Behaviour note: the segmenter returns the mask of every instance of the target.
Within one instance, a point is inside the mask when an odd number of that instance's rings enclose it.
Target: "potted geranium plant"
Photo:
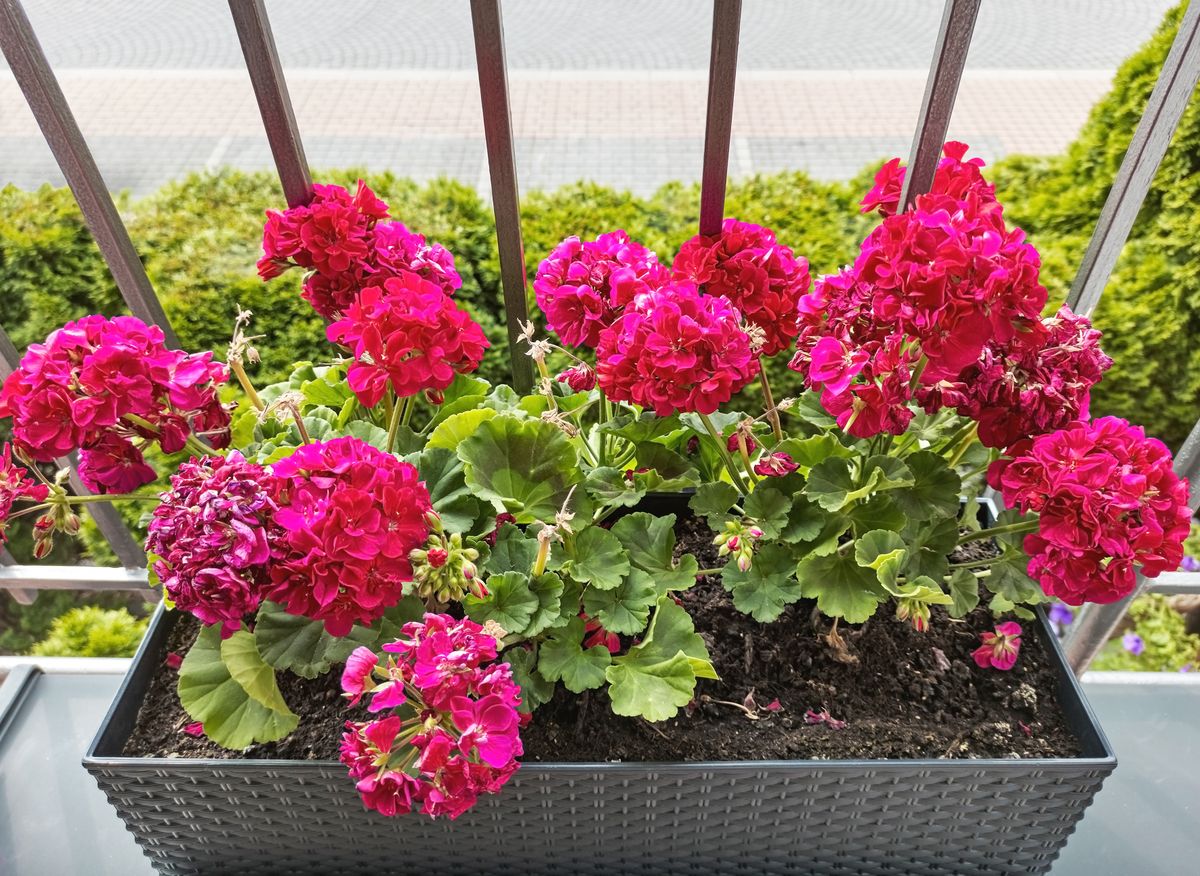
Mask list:
[[[685,241],[671,267],[619,230],[590,241],[568,238],[540,265],[533,290],[558,344],[529,324],[524,335],[540,379],[528,397],[473,377],[488,340],[452,295],[460,283],[450,254],[394,221],[371,190],[318,186],[311,204],[267,215],[261,275],[303,268],[302,295],[330,321],[331,361],[300,364],[287,383],[256,389],[244,364],[255,356],[242,314],[225,365],[163,347],[161,334],[129,318],[81,320],[31,348],[0,394],[0,410],[12,416],[16,463],[5,463],[7,516],[36,513],[40,543],[78,528],[75,498],[35,465],[79,448],[85,481],[108,499],[148,501],[150,570],[165,602],[85,762],[154,862],[166,872],[241,870],[326,872],[395,864],[441,873],[482,865],[499,872],[759,869],[1033,872],[1047,868],[1115,761],[1036,606],[1050,594],[1068,602],[1112,600],[1179,561],[1188,526],[1187,492],[1162,444],[1114,417],[1088,421],[1087,392],[1109,365],[1087,320],[1064,310],[1047,319],[1036,251],[1006,224],[992,189],[960,144],[949,144],[932,192],[898,213],[902,167],[885,164],[863,206],[884,214],[853,266],[811,282],[807,264],[760,227],[728,219],[720,235]],[[788,361],[808,389],[777,399],[766,377],[770,361]],[[143,453],[151,445],[186,459],[165,465],[169,488],[146,490],[158,474]],[[988,479],[1011,508],[988,522],[975,501]],[[234,409],[217,395],[233,374],[246,399]]]

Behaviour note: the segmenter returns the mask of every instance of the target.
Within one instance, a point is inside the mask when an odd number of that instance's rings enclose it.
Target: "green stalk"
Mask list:
[[[1038,520],[1015,523],[980,530],[966,534],[959,539],[958,544],[962,545],[972,541],[991,538],[997,535],[1027,533],[1036,531],[1038,527]]]
[[[390,418],[387,436],[386,447],[386,451],[390,453],[394,445],[404,407],[404,403],[393,405]]]
[[[759,359],[760,373],[760,381],[766,407],[766,412],[777,442],[783,440],[784,436],[778,411],[772,390],[761,355]]]
[[[737,467],[728,451],[722,438],[707,414],[698,414],[701,420],[709,434],[713,439],[727,471],[734,485],[742,495],[748,495],[748,488],[738,472]]]

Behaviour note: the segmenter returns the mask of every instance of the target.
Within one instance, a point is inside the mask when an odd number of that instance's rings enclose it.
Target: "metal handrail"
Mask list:
[[[161,326],[173,346],[176,339],[19,0],[0,0],[0,46],[55,156],[131,312]],[[1191,3],[1115,181],[1068,299],[1079,312],[1088,313],[1095,307],[1200,73],[1200,4]],[[470,0],[493,204],[515,388],[523,391],[532,385],[531,365],[516,339],[527,316],[526,274],[500,0]],[[313,192],[311,178],[263,0],[228,0],[267,135],[288,204],[305,204]],[[932,186],[974,30],[981,0],[946,0],[914,135],[901,201],[907,205]],[[723,217],[737,68],[741,0],[714,0],[699,226],[702,233],[717,233]],[[7,564],[0,554],[0,588],[25,596],[41,588],[137,589],[144,586],[144,572],[83,567],[33,567]],[[1123,616],[1127,601],[1109,606],[1092,606],[1082,614],[1068,647],[1076,670],[1080,672]],[[1177,471],[1194,479],[1200,472],[1200,421],[1177,458]],[[1154,590],[1200,592],[1200,575],[1163,575]],[[103,521],[100,527],[124,563],[140,562],[123,540],[129,537]],[[16,364],[16,351],[0,330],[0,363]],[[113,509],[103,503],[91,509],[100,517]]]

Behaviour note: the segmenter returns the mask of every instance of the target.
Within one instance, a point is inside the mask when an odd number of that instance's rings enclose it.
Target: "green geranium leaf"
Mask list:
[[[909,556],[903,572],[908,577],[926,576],[939,581],[949,572],[949,562],[946,557],[956,548],[958,540],[958,521],[954,518],[943,518],[935,520],[919,522],[914,520],[905,529],[902,535],[909,549]]]
[[[499,575],[508,572],[517,572],[528,575],[531,571],[538,552],[538,543],[536,538],[529,537],[517,527],[509,523],[503,523],[498,530],[495,544],[492,548],[489,556],[483,565],[486,571],[492,575]]]
[[[882,472],[875,467],[862,483],[856,483],[849,460],[839,457],[832,457],[821,462],[810,471],[805,491],[807,497],[829,511],[839,511],[855,501],[868,495],[874,490],[877,479]]]
[[[646,494],[645,486],[627,481],[622,472],[614,468],[605,466],[593,469],[588,475],[584,485],[589,494],[602,505],[612,507],[632,507],[638,504]]]
[[[850,457],[854,455],[854,451],[840,443],[832,434],[825,433],[802,439],[790,438],[780,443],[776,450],[788,453],[800,468],[801,472],[807,475],[811,469],[826,459],[834,457]]]
[[[830,520],[830,514],[800,494],[792,496],[792,505],[788,513],[787,521],[779,534],[779,538],[785,542],[793,544],[808,541],[817,538]]]
[[[1023,514],[1016,509],[1011,508],[1003,511],[997,516],[994,527],[1002,527],[1037,520],[1037,514]],[[1023,544],[1027,533],[1015,532],[993,535],[993,539],[1003,548],[1023,551]]]
[[[348,636],[339,639],[326,633],[323,622],[288,613],[281,605],[264,600],[257,613],[253,637],[262,659],[274,669],[290,671],[305,678],[311,679],[328,672],[335,663],[343,662],[352,650],[359,645],[373,647],[378,635],[370,629],[356,625]]]
[[[453,382],[444,392],[444,400],[431,417],[430,425],[435,427],[453,415],[482,407],[483,401],[490,387],[486,380],[463,374],[457,374]]]
[[[765,539],[776,539],[787,524],[792,501],[774,488],[759,484],[747,498],[743,507],[747,516],[754,519],[763,531]]]
[[[695,633],[691,617],[669,597],[663,596],[658,601],[653,619],[641,643],[615,659],[606,672],[614,713],[621,715],[642,717],[650,721],[668,720],[692,699],[696,678],[717,678],[701,636]]]
[[[951,605],[953,601],[952,596],[944,592],[936,581],[924,576],[920,576],[900,586],[888,589],[896,596],[906,600],[918,602],[929,605]]]
[[[300,390],[307,406],[324,406],[337,410],[341,408],[352,393],[346,381],[346,365],[336,365],[314,370],[315,378],[301,382]]]
[[[387,431],[365,420],[356,420],[347,424],[344,430],[345,434],[356,437],[375,448],[387,452]]]
[[[699,568],[695,558],[690,555],[684,555],[677,565],[673,558],[676,539],[674,534],[675,514],[659,517],[642,512],[627,515],[616,522],[610,530],[621,542],[627,552],[632,566],[648,573],[654,578],[660,593],[670,590],[687,589],[693,585]]]
[[[1017,548],[1006,548],[1001,557],[989,567],[991,573],[984,581],[986,588],[1014,605],[1025,604],[1036,604],[1047,601],[1038,583],[1027,574],[1028,556]]]
[[[722,586],[732,594],[735,608],[750,615],[759,622],[768,623],[777,619],[787,605],[798,601],[801,597],[801,586],[795,576],[796,564],[789,550],[780,544],[770,543],[762,547],[754,557],[751,569],[744,572],[738,569],[735,562],[728,562],[722,573]]]
[[[552,521],[581,477],[576,453],[565,434],[552,424],[541,420],[522,420],[506,414],[483,421],[473,433],[458,445],[457,454],[466,466],[465,474],[466,482],[476,496],[491,502],[495,508],[513,514],[519,523]],[[581,519],[588,510],[585,491],[578,490],[572,496],[571,507]]]
[[[420,477],[428,489],[433,507],[441,516],[444,526],[452,532],[469,532],[480,513],[479,503],[472,496],[465,480],[463,463],[452,450],[439,447],[430,447],[418,453],[406,456],[405,460],[416,466]]]
[[[880,584],[889,589],[893,587],[908,556],[907,548],[902,538],[896,533],[889,530],[873,530],[865,534],[855,541],[855,560],[859,566],[873,570]]]
[[[374,622],[369,628],[374,637],[373,642],[363,642],[376,651],[383,644],[392,642],[398,637],[403,626],[408,623],[423,620],[426,609],[423,601],[415,595],[409,595],[402,598],[399,603],[386,609],[382,617]],[[353,649],[347,649],[340,642],[331,648],[331,654],[336,654],[339,647],[344,651],[345,656],[335,658],[333,662],[343,662]]]
[[[962,618],[976,608],[980,600],[978,579],[967,569],[959,569],[954,571],[949,582],[951,601],[950,616],[956,618]]]
[[[876,455],[867,459],[864,465],[863,478],[874,482],[873,491],[877,492],[903,489],[914,485],[914,477],[907,465],[901,460],[884,455]],[[957,492],[955,496],[957,508]]]
[[[585,649],[581,645],[586,627],[582,619],[575,617],[565,626],[552,631],[546,641],[540,646],[537,667],[540,674],[548,681],[561,681],[568,690],[577,693],[601,687],[606,681],[605,671],[611,663],[611,655],[606,646],[598,645]]]
[[[694,466],[682,456],[658,443],[649,442],[637,445],[634,468],[646,468],[650,471],[639,473],[635,472],[635,480],[643,478],[647,489],[668,492],[678,491],[699,485],[699,477]]]
[[[798,542],[793,545],[793,555],[800,558],[810,556],[828,555],[839,548],[842,537],[850,527],[850,522],[848,518],[837,514],[832,515],[826,514],[825,523],[818,535],[813,538]]]
[[[912,475],[913,485],[896,491],[893,495],[894,500],[909,518],[920,520],[936,517],[957,517],[960,504],[961,480],[940,455],[926,450],[921,450],[906,456],[904,460]]]
[[[473,620],[481,624],[490,620],[499,624],[508,635],[523,635],[542,606],[539,595],[532,590],[529,576],[520,572],[510,571],[499,575],[492,575],[486,582],[488,593],[487,597],[479,598],[469,594],[464,597],[463,604],[467,614]]]
[[[650,608],[659,597],[653,576],[639,569],[633,569],[618,588],[605,591],[591,587],[584,589],[583,602],[585,612],[598,620],[605,629],[613,633],[632,635],[640,632],[648,623]]]
[[[226,648],[220,637],[220,625],[213,625],[203,629],[179,669],[178,692],[181,704],[191,718],[202,723],[206,737],[225,748],[241,750],[252,744],[275,741],[288,735],[298,724],[298,717],[287,707],[274,684],[273,673],[258,654],[251,634],[241,630],[225,642],[235,642],[227,649],[232,668],[222,659]],[[265,703],[250,694],[234,675],[234,671],[264,699]]]
[[[677,416],[659,417],[649,412],[645,412],[636,418],[628,414],[621,415],[599,425],[599,431],[616,435],[635,445],[640,445],[650,442],[668,444],[687,433],[687,429],[682,426]]]
[[[698,515],[705,517],[714,528],[730,518],[730,508],[738,502],[739,494],[732,484],[724,482],[709,482],[699,486],[689,501],[689,508]]]
[[[519,417],[539,417],[548,407],[548,402],[542,395],[521,396],[510,387],[502,384],[497,386],[488,394],[483,403],[487,408]]]
[[[804,598],[815,598],[819,610],[828,616],[841,618],[850,623],[863,623],[874,613],[879,603],[886,599],[887,593],[880,585],[874,571],[859,565],[853,555],[835,552],[823,556],[811,555],[801,562],[796,572]]]
[[[890,496],[895,494],[882,494],[873,496],[866,500],[851,507],[846,513],[855,526],[857,531],[863,532],[875,529],[884,529],[898,532],[904,529],[910,519],[897,505]]]
[[[518,646],[509,648],[500,655],[501,660],[508,663],[512,671],[513,679],[521,689],[522,701],[518,711],[530,713],[539,706],[549,701],[554,693],[554,684],[546,680],[537,669],[535,655],[531,650]]]
[[[231,438],[230,445],[235,448],[247,448],[255,441],[256,429],[258,422],[258,411],[252,407],[233,416]]]
[[[568,571],[571,576],[581,583],[590,585],[602,590],[610,590],[619,586],[631,568],[629,559],[625,554],[620,540],[614,533],[596,526],[589,526],[574,536],[568,555],[570,560]]]
[[[446,417],[430,434],[426,446],[432,448],[442,448],[454,451],[465,440],[475,434],[481,424],[497,416],[497,412],[489,408],[480,408],[465,411]]]
[[[537,598],[538,604],[528,624],[520,634],[528,638],[532,638],[557,625],[560,617],[560,600],[564,591],[564,581],[554,572],[548,572],[531,579],[529,586],[531,591]]]

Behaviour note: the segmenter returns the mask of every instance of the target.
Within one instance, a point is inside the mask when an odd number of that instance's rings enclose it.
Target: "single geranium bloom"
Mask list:
[[[365,646],[360,646],[354,650],[348,658],[341,679],[341,686],[344,693],[350,700],[350,706],[357,705],[363,694],[375,687],[370,677],[378,664],[378,656]]]
[[[754,464],[753,469],[757,475],[767,477],[781,477],[796,471],[799,466],[787,452],[774,452],[763,456],[759,461]]]
[[[1022,629],[1015,621],[1006,621],[997,625],[994,632],[980,632],[982,644],[971,653],[976,663],[982,668],[992,668],[1006,671],[1012,669],[1020,652]]]
[[[834,395],[840,395],[861,371],[869,359],[869,355],[865,350],[850,348],[834,337],[827,336],[820,339],[813,347],[810,353],[809,377],[811,382],[823,384],[826,390]]]

